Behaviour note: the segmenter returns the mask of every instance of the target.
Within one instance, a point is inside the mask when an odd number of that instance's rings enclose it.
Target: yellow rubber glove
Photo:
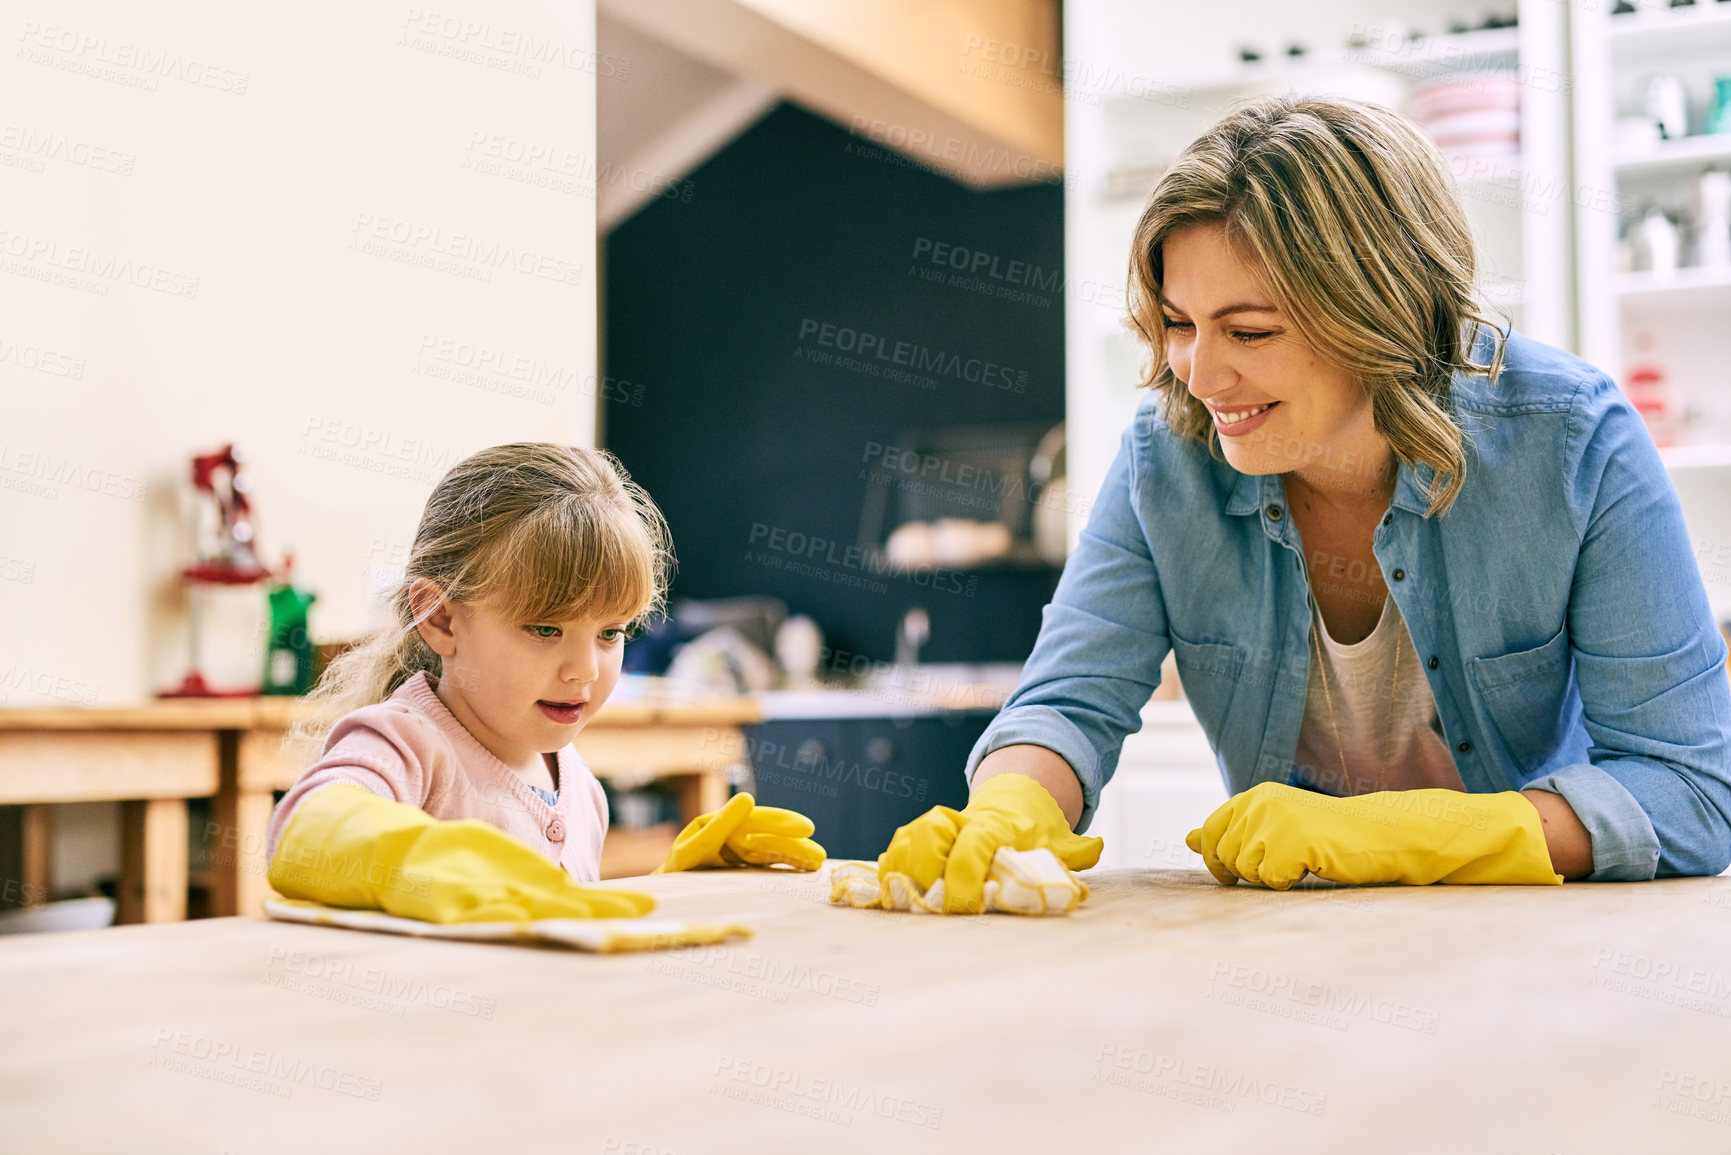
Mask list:
[[[560,867],[497,828],[477,820],[440,821],[413,806],[388,800],[354,784],[340,784],[317,789],[296,806],[270,863],[268,882],[282,895],[337,907],[381,910],[393,915],[441,924],[567,918],[634,918],[650,912],[656,903],[648,895],[580,886]]]
[[[810,838],[816,828],[810,819],[792,810],[756,805],[749,792],[734,795],[720,810],[694,818],[677,837],[674,845],[654,874],[698,869],[745,866],[765,867],[780,863],[801,871],[815,871],[826,859],[825,849]]]
[[[975,787],[967,807],[961,811],[939,805],[897,830],[878,862],[879,882],[888,889],[893,874],[907,875],[923,894],[940,878],[944,879],[944,913],[979,913],[983,910],[985,881],[1000,846],[1024,852],[1046,846],[1071,871],[1094,867],[1103,849],[1103,839],[1075,835],[1054,797],[1033,778],[1008,772],[990,777]]]
[[[1444,789],[1388,791],[1338,798],[1267,781],[1231,798],[1186,837],[1187,846],[1201,855],[1210,872],[1225,886],[1242,879],[1277,890],[1288,889],[1308,872],[1337,883],[1561,884],[1564,879],[1553,871],[1538,811],[1520,793],[1470,794]]]

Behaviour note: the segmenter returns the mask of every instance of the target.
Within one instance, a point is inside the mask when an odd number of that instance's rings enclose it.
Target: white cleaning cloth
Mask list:
[[[1037,916],[1066,914],[1076,909],[1089,896],[1089,887],[1044,847],[1029,851],[998,848],[984,886],[985,911]],[[848,861],[835,864],[831,874],[830,903],[855,907],[944,914],[944,883],[940,877],[924,894],[908,875],[891,872],[880,886],[876,863]]]
[[[736,922],[702,922],[672,918],[550,919],[519,922],[485,922],[440,924],[395,916],[374,910],[336,908],[301,900],[270,900],[265,903],[266,914],[272,919],[419,937],[560,945],[598,953],[608,953],[713,944],[752,934],[750,927]]]

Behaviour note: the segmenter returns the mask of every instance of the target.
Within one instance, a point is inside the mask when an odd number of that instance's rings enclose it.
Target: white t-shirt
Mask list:
[[[1434,698],[1394,597],[1386,595],[1381,616],[1371,634],[1350,646],[1331,639],[1317,609],[1311,613],[1319,644],[1311,642],[1311,664],[1304,715],[1295,760],[1299,765],[1296,781],[1328,794],[1344,796],[1387,790],[1434,788],[1466,790],[1443,735]],[[1336,743],[1336,724],[1343,753]]]

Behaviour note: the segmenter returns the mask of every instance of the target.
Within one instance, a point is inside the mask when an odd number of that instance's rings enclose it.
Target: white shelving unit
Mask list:
[[[1575,220],[1579,275],[1577,304],[1583,355],[1622,382],[1637,363],[1661,370],[1673,392],[1679,416],[1675,448],[1720,448],[1731,456],[1731,386],[1724,381],[1724,366],[1731,357],[1731,328],[1722,323],[1731,307],[1731,269],[1680,268],[1669,274],[1619,270],[1619,235],[1651,204],[1675,214],[1688,205],[1690,183],[1709,168],[1731,169],[1731,134],[1700,134],[1714,75],[1731,75],[1731,3],[1677,9],[1655,8],[1613,16],[1606,7],[1571,12],[1574,85]],[[1646,81],[1659,72],[1680,77],[1690,95],[1690,136],[1633,150],[1616,148],[1616,118],[1641,112]]]
[[[1731,75],[1731,2],[1672,9],[1646,1],[1641,11],[1612,16],[1609,5],[1571,10],[1571,54],[1574,73],[1574,193],[1577,261],[1580,271],[1576,304],[1583,355],[1626,386],[1632,370],[1659,371],[1671,390],[1676,416],[1670,437],[1660,436],[1660,452],[1681,501],[1699,560],[1717,557],[1720,545],[1731,541],[1731,383],[1724,370],[1731,356],[1731,270],[1683,266],[1668,274],[1619,270],[1619,233],[1652,203],[1674,213],[1688,205],[1688,185],[1709,168],[1731,169],[1731,134],[1701,135],[1714,75]],[[1646,81],[1657,72],[1679,76],[1690,96],[1689,136],[1632,150],[1615,146],[1615,118],[1642,112]],[[1731,589],[1722,570],[1702,563],[1706,589],[1718,620],[1731,620]]]
[[[1731,134],[1692,136],[1681,140],[1658,142],[1648,149],[1618,154],[1614,167],[1620,176],[1630,177],[1643,175],[1666,177],[1698,172],[1708,165],[1731,163]],[[1722,15],[1731,21],[1731,11]]]
[[[1472,68],[1489,62],[1514,61],[1521,49],[1519,29],[1501,28],[1421,37],[1403,42],[1396,48],[1387,47],[1388,37],[1379,37],[1367,46],[1311,51],[1298,58],[1284,57],[1172,76],[1168,83],[1196,92],[1226,92],[1269,85],[1290,86],[1301,91],[1319,81],[1326,84],[1343,71],[1363,67],[1417,75],[1435,75],[1440,71]]]
[[[1723,316],[1731,306],[1731,270],[1704,269],[1684,267],[1665,275],[1643,272],[1614,273],[1609,279],[1611,296],[1624,307],[1706,309]]]

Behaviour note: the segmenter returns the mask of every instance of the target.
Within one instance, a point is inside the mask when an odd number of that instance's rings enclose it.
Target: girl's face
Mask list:
[[[1375,431],[1369,396],[1346,371],[1322,358],[1299,335],[1218,224],[1198,224],[1173,231],[1163,243],[1164,282],[1160,296],[1169,362],[1176,377],[1210,409],[1225,458],[1243,474],[1297,473],[1311,488],[1347,500],[1385,495],[1393,488],[1393,457],[1386,440]]]
[[[509,621],[485,600],[471,603],[444,603],[421,627],[422,635],[443,660],[438,695],[472,734],[507,765],[517,769],[534,765],[540,754],[562,749],[588,723],[616,686],[620,674],[628,622],[622,618],[535,622]]]

